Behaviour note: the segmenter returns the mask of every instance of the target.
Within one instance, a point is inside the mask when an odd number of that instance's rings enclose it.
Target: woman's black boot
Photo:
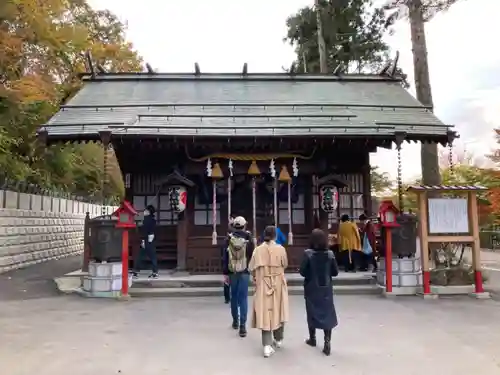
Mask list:
[[[312,328],[309,328],[309,338],[305,341],[307,345],[312,346],[310,347],[315,347],[316,345],[316,330]]]
[[[323,353],[327,356],[329,356],[331,352],[331,330],[324,330],[324,344]]]

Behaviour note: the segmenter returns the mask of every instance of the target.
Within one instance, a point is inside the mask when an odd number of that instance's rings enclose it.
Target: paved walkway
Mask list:
[[[58,294],[56,286],[53,279],[64,275],[77,269],[81,268],[82,260],[82,256],[72,256],[64,258],[34,265],[27,268],[11,271],[6,273],[0,274],[0,301],[13,300],[21,300],[34,299],[54,296]]]
[[[257,374],[262,375],[282,373],[289,375],[317,374],[370,375],[422,375],[469,375],[475,373],[483,375],[499,375],[500,368],[500,303],[492,300],[483,301],[466,298],[426,301],[414,297],[391,300],[369,296],[338,296],[336,300],[340,323],[333,336],[333,352],[331,357],[324,357],[319,350],[307,347],[303,342],[306,329],[302,296],[291,297],[291,322],[287,325],[285,346],[270,359],[261,357],[259,332],[252,330],[246,339],[239,338],[229,326],[229,309],[220,298],[142,299],[125,302],[85,299],[74,296],[58,296],[24,301],[3,301],[0,313],[0,373],[11,375],[52,375],[127,374],[139,375],[174,374],[192,375]]]
[[[487,280],[485,284],[485,288],[491,293],[493,297],[500,300],[500,251],[495,251],[483,250],[481,253],[481,263],[484,270],[487,276]],[[472,263],[472,256],[471,252],[467,252],[466,256],[470,263]]]

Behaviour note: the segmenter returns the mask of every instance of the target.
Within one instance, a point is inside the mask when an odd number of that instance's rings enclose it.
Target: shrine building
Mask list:
[[[456,134],[402,87],[400,80],[390,75],[324,75],[283,73],[257,74],[246,73],[206,74],[198,70],[194,73],[89,73],[83,77],[84,86],[49,122],[39,129],[39,137],[48,144],[67,142],[101,142],[106,149],[112,146],[123,174],[126,192],[125,197],[139,212],[151,203],[157,210],[157,251],[161,266],[198,273],[220,272],[222,242],[227,233],[229,216],[245,216],[249,229],[259,238],[266,224],[275,219],[289,240],[287,247],[291,269],[296,269],[311,232],[316,227],[334,230],[342,213],[357,218],[362,213],[371,214],[369,153],[381,148],[404,147],[404,142],[430,142],[448,144]],[[138,249],[138,239],[131,240],[131,251]]]

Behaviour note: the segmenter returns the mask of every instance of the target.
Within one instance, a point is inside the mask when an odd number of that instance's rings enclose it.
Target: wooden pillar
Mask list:
[[[182,248],[178,247],[177,259],[178,267],[184,262],[184,270],[191,271],[190,266],[188,260],[190,255],[189,240],[189,236],[193,233],[194,223],[194,210],[196,195],[196,188],[188,188],[187,204],[184,213],[183,223],[184,227],[182,233],[177,232],[185,237],[184,244]]]
[[[473,238],[472,250],[473,260],[473,268],[475,276],[475,293],[484,293],[482,278],[480,255],[481,250],[480,246],[479,229],[478,216],[477,197],[476,192],[470,191],[467,196],[468,200],[468,208],[471,226],[471,234]]]
[[[430,279],[429,256],[428,229],[428,220],[427,197],[427,192],[418,192],[417,194],[419,213],[418,212],[419,224],[419,241],[420,239],[421,260],[423,276],[423,290],[424,296],[431,294],[430,285]]]
[[[184,212],[178,214],[177,231],[177,271],[186,271],[187,242],[188,230],[188,222],[186,213],[187,207]]]
[[[306,227],[309,232],[314,229],[314,220],[313,187],[313,183],[312,176],[306,176],[303,181],[305,182],[304,189],[304,207],[305,223]]]
[[[362,169],[363,187],[363,200],[364,210],[369,218],[372,216],[372,210],[371,187],[371,169],[369,159],[369,152],[366,152],[364,161]]]

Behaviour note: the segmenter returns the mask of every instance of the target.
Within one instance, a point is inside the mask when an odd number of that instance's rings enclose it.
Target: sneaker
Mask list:
[[[247,335],[247,331],[245,326],[240,326],[239,329],[239,336],[242,337],[246,337]]]
[[[273,343],[274,347],[278,349],[282,347],[283,343],[283,340],[274,340]]]
[[[132,278],[134,279],[138,279],[139,277],[138,273],[136,272],[132,272]]]
[[[239,324],[238,321],[233,321],[232,326],[233,329],[236,330],[239,328]]]
[[[267,358],[271,356],[271,355],[275,353],[275,349],[271,346],[270,345],[266,345],[265,347],[264,345],[263,354],[265,358]]]
[[[159,278],[159,274],[157,273],[153,273],[147,277],[150,279],[157,279]]]

